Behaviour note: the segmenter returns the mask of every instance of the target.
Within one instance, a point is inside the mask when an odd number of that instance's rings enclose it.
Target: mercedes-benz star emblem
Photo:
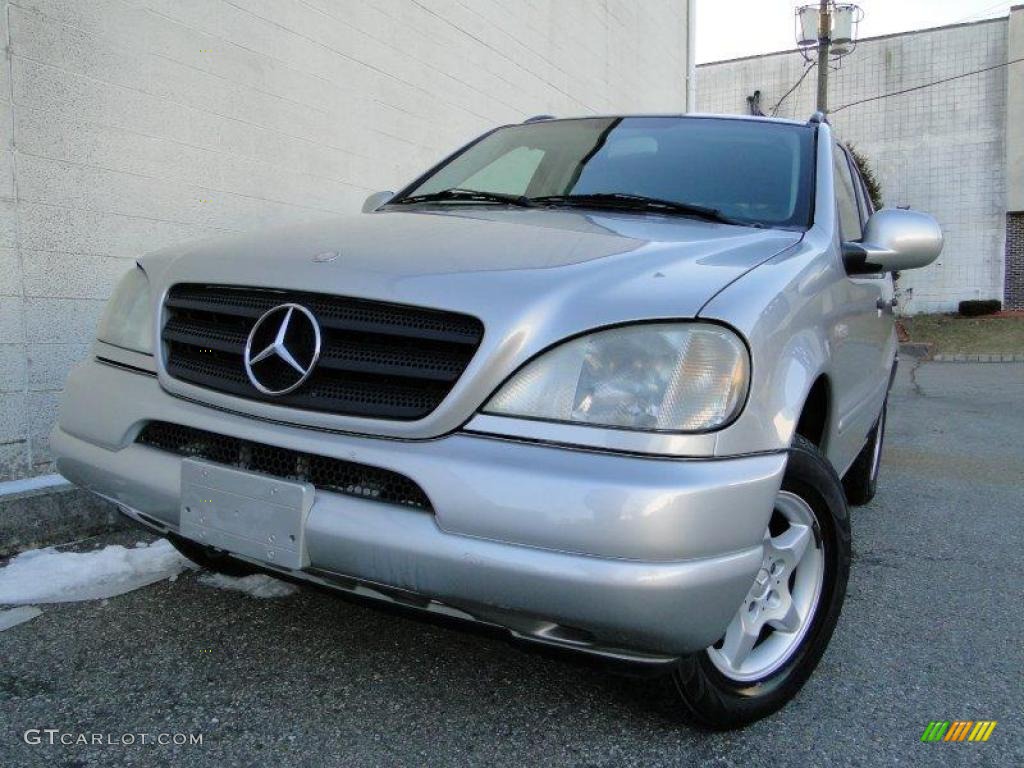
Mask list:
[[[276,306],[265,313],[256,322],[249,334],[244,351],[244,364],[246,373],[253,386],[262,393],[271,396],[280,396],[293,391],[309,378],[318,360],[321,349],[321,334],[319,325],[313,314],[303,306],[292,302]]]

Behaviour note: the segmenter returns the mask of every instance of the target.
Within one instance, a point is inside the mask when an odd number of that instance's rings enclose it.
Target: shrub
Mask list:
[[[987,315],[995,313],[1001,310],[1001,304],[1000,300],[991,299],[987,300],[967,300],[959,302],[958,309],[960,315],[967,317],[973,317]]]
[[[875,209],[881,209],[884,205],[882,192],[880,184],[871,167],[869,162],[865,156],[856,150],[855,146],[850,143],[846,143],[846,147],[854,161],[860,173],[864,180],[870,198]]]

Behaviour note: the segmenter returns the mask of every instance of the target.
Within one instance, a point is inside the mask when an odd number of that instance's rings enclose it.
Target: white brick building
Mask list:
[[[683,112],[685,104],[687,0],[609,0],[599,3],[582,0],[384,0],[240,0],[0,0],[0,35],[8,49],[0,65],[0,466],[0,480],[51,471],[46,441],[67,369],[89,349],[99,312],[114,280],[144,252],[196,238],[356,210],[368,192],[398,186],[451,150],[489,127],[540,113],[577,114],[643,110]]]
[[[880,180],[887,205],[907,205],[935,214],[943,228],[947,244],[938,262],[925,269],[906,273],[900,281],[906,290],[902,309],[910,313],[954,310],[959,300],[981,298],[1004,298],[1004,281],[1013,255],[1005,252],[1008,213],[1017,209],[1008,204],[1008,154],[1021,156],[1024,138],[1010,143],[1008,135],[1008,95],[1016,109],[1024,107],[1024,93],[1009,91],[1008,80],[1023,64],[1007,66],[1010,44],[1007,18],[865,39],[830,75],[830,108],[991,67],[996,69],[901,95],[840,109],[829,117],[842,139],[852,142],[870,161]],[[797,51],[779,53],[700,65],[697,75],[697,110],[714,113],[748,113],[747,97],[760,90],[762,110],[767,114],[800,76],[806,63]],[[779,108],[779,116],[807,118],[815,109],[815,74],[813,70]],[[1024,21],[1024,8],[1016,7],[1011,16]]]

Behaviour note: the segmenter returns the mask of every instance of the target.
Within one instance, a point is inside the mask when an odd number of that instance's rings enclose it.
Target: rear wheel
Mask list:
[[[242,577],[258,573],[258,569],[245,562],[232,557],[227,552],[199,544],[188,539],[175,535],[168,535],[168,540],[181,554],[194,563],[205,569],[233,577]]]
[[[886,422],[887,400],[883,405],[880,415],[865,444],[843,479],[843,485],[848,503],[855,506],[868,504],[876,494],[879,474]]]
[[[689,719],[706,728],[733,728],[742,726],[773,713],[796,695],[820,660],[835,628],[845,595],[850,563],[849,517],[841,483],[831,465],[812,443],[797,435],[791,449],[786,472],[765,537],[764,560],[755,580],[721,639],[706,650],[681,660],[672,677]]]

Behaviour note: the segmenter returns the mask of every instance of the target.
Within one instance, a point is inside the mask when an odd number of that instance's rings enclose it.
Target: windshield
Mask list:
[[[453,188],[529,199],[585,195],[634,195],[707,208],[739,222],[776,227],[806,228],[810,222],[814,131],[809,127],[789,124],[706,118],[655,117],[591,118],[531,123],[502,128],[484,137],[403,194],[402,198],[434,194]],[[448,201],[455,204],[487,204],[486,200],[462,196]]]

